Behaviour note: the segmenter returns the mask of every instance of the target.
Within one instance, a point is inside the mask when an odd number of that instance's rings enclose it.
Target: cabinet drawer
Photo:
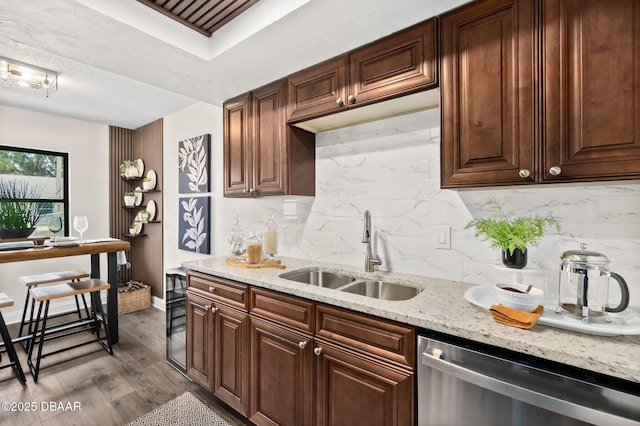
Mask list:
[[[297,328],[301,330],[313,333],[314,329],[314,303],[295,297],[285,295],[261,289],[251,288],[250,305],[250,312],[286,325]]]
[[[205,274],[189,271],[187,274],[187,288],[194,292],[225,303],[229,305],[247,311],[247,298],[248,286],[221,278],[212,276]]]
[[[316,309],[317,317],[316,321],[317,327],[316,335],[321,337],[350,346],[359,350],[366,354],[379,356],[415,369],[415,347],[416,333],[413,327],[408,326],[328,306],[318,305]]]

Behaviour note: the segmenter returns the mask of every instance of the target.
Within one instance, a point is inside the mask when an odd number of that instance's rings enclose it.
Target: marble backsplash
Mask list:
[[[316,136],[317,176],[315,197],[266,197],[248,201],[226,199],[214,208],[219,232],[228,232],[235,218],[229,211],[239,214],[244,229],[261,231],[269,210],[273,210],[280,229],[279,252],[283,255],[357,266],[364,264],[365,245],[361,243],[364,210],[370,210],[372,218],[373,246],[384,262],[380,269],[482,284],[510,281],[513,275],[494,266],[500,263],[500,251],[474,236],[473,230],[464,230],[466,223],[474,216],[487,215],[481,205],[491,197],[505,203],[505,210],[515,215],[550,214],[557,218],[561,229],[546,236],[539,247],[530,249],[526,279],[551,294],[557,290],[559,256],[566,250],[577,249],[583,241],[592,250],[605,254],[611,261],[610,268],[624,277],[630,286],[632,306],[640,306],[640,183],[636,181],[621,181],[591,184],[562,184],[456,190],[440,190],[439,178],[440,110],[434,109],[322,133]],[[447,225],[451,227],[451,250],[435,249],[434,226]],[[284,218],[283,213],[284,200],[297,203],[297,216]],[[215,238],[214,245],[216,253],[229,252],[225,238]]]

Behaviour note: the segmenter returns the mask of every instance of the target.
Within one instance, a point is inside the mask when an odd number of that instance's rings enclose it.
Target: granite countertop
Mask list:
[[[284,257],[280,258],[286,269],[265,268],[251,269],[227,265],[224,257],[212,257],[201,260],[184,262],[183,266],[189,269],[304,298],[349,309],[443,333],[531,355],[561,363],[635,382],[640,382],[640,336],[595,336],[568,331],[537,324],[531,329],[525,330],[507,326],[494,322],[489,312],[468,302],[463,295],[472,284],[420,276],[380,271],[372,273],[364,273],[361,268]],[[424,289],[419,295],[407,301],[386,301],[296,282],[280,278],[281,274],[300,269],[310,269],[315,267],[336,272],[345,272],[354,276],[407,284]]]

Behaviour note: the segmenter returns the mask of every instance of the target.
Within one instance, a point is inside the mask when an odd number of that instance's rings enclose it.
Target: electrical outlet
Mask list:
[[[435,246],[436,249],[447,250],[451,249],[451,226],[434,226]]]

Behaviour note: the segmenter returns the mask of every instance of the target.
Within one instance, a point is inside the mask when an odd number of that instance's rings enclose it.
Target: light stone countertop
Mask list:
[[[472,284],[434,278],[389,272],[364,273],[361,268],[283,257],[279,257],[287,269],[263,268],[252,269],[226,265],[225,257],[211,257],[200,260],[184,262],[183,266],[192,270],[324,303],[349,309],[443,333],[527,354],[596,372],[640,383],[640,336],[596,336],[567,331],[538,324],[528,331],[495,323],[489,312],[468,302],[464,297],[464,293]],[[310,269],[316,267],[335,272],[344,272],[358,277],[379,279],[389,282],[398,282],[425,289],[417,296],[407,301],[386,301],[283,279],[278,276],[299,269]]]

